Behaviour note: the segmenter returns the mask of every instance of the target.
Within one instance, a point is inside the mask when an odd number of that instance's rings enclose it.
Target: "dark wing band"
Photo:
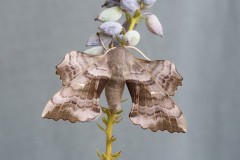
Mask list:
[[[81,73],[103,55],[99,56],[86,54],[82,53],[79,51],[72,51],[68,53],[67,53],[65,57],[62,62],[58,65],[56,66],[57,72],[56,70],[56,74],[60,75],[60,79],[62,80],[62,84],[65,85],[67,84],[79,74]]]
[[[169,96],[170,96],[174,95],[176,90],[177,90],[177,87],[182,85],[182,81],[183,79],[179,73],[177,71],[174,64],[167,60],[162,60],[148,61],[140,59],[136,59],[136,61],[140,63],[152,77],[152,78],[156,80],[156,81],[166,92]]]

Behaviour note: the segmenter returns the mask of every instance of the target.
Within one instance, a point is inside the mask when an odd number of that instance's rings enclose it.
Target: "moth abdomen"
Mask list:
[[[116,110],[116,112],[121,110],[121,104],[122,96],[124,89],[125,82],[122,78],[120,79],[111,78],[107,85],[106,84],[105,91],[106,97],[108,104],[109,108],[113,111],[115,112]]]

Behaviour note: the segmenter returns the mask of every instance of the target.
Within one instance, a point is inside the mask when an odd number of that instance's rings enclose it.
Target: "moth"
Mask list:
[[[151,61],[135,58],[124,46],[119,46],[109,50],[106,54],[96,55],[91,55],[75,51],[67,53],[63,61],[56,67],[57,69],[56,74],[60,75],[60,79],[62,80],[62,88],[49,100],[44,109],[42,115],[43,118],[58,120],[60,119],[67,120],[73,123],[78,121],[85,122],[95,120],[101,114],[102,110],[99,102],[99,98],[104,88],[105,89],[106,99],[111,110],[116,111],[121,110],[121,104],[122,96],[125,84],[126,84],[131,96],[132,102],[132,108],[129,116],[131,121],[135,124],[141,125],[141,127],[145,129],[149,128],[153,131],[164,130],[171,132],[186,132],[187,130],[185,119],[180,109],[175,104],[171,98],[175,93],[178,86],[182,85],[182,78],[176,69],[174,64],[167,60],[157,60]]]

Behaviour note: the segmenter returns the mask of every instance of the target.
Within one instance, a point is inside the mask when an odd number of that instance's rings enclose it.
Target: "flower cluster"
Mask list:
[[[109,46],[126,45],[130,46],[134,46],[138,44],[140,40],[140,34],[135,30],[136,26],[140,21],[140,20],[145,19],[145,23],[148,30],[152,33],[158,35],[163,36],[163,31],[162,26],[156,15],[149,12],[142,13],[146,10],[150,8],[155,4],[156,0],[106,0],[102,7],[107,8],[101,12],[95,19],[102,22],[104,22],[98,27],[100,31],[92,35],[87,42],[87,46],[93,46],[93,47],[84,51],[85,53],[94,54],[103,54],[105,45]],[[126,19],[124,23],[120,24],[118,21],[125,15]]]

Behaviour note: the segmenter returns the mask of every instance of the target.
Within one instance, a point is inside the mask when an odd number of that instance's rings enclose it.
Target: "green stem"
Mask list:
[[[99,153],[97,149],[97,154],[100,159],[101,160],[115,160],[121,156],[121,151],[114,153],[112,153],[112,143],[117,140],[116,139],[113,135],[113,127],[115,123],[119,123],[121,120],[121,112],[123,111],[114,112],[110,109],[108,108],[104,108],[103,106],[103,112],[106,116],[107,117],[103,116],[102,118],[102,122],[105,124],[106,128],[105,128],[99,124],[97,124],[100,129],[105,133],[106,137],[106,148],[105,153]]]
[[[130,20],[130,24],[128,30],[128,31],[133,30],[138,20],[137,18],[132,17]]]
[[[114,122],[114,113],[113,113],[109,110],[107,110],[107,119],[106,134],[106,150],[105,152],[106,156],[106,160],[112,160],[112,139],[113,135],[112,134]]]
[[[128,31],[133,30],[135,26],[139,21],[141,17],[141,10],[137,10],[135,14],[133,15],[135,16],[131,16],[129,13],[125,13],[127,14],[127,17],[129,17],[130,24],[128,30]]]

